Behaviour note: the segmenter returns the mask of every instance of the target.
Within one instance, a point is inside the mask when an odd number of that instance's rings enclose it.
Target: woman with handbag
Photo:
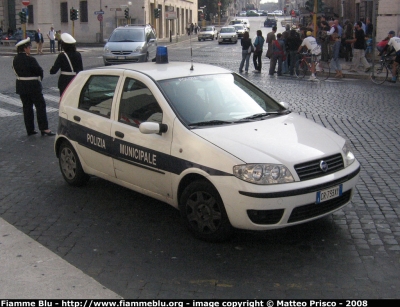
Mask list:
[[[273,43],[273,54],[270,63],[269,76],[273,76],[275,72],[276,63],[278,62],[278,69],[277,74],[278,76],[282,76],[282,61],[286,60],[285,45],[285,44],[282,38],[282,34],[278,32],[277,37],[277,41],[276,39]]]
[[[252,44],[251,40],[249,37],[249,33],[246,31],[244,34],[242,40],[241,38],[242,54],[242,59],[240,64],[239,71],[241,74],[243,71],[243,67],[245,63],[245,72],[248,73],[249,64],[250,54],[254,52],[254,48]]]
[[[255,68],[254,72],[260,73],[261,71],[262,65],[261,56],[263,51],[263,47],[265,40],[263,36],[262,37],[262,32],[261,30],[257,30],[257,36],[254,42],[254,48],[255,48],[253,56],[253,63]]]

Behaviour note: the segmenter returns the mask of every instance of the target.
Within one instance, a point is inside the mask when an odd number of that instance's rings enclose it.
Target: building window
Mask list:
[[[33,6],[34,5],[29,5],[27,6],[28,10],[28,21],[27,19],[28,24],[34,24]]]
[[[88,22],[88,8],[87,1],[80,1],[79,18],[81,22]]]
[[[66,2],[61,2],[60,5],[60,10],[61,22],[64,23],[68,23],[68,17],[69,19],[68,12],[68,3]]]

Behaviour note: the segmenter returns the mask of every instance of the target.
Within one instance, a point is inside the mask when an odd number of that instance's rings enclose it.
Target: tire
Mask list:
[[[316,78],[322,81],[323,81],[329,78],[330,74],[330,62],[320,61],[315,63],[317,64],[315,65],[319,65],[320,69],[321,69],[320,71],[316,71],[315,74]]]
[[[383,66],[379,65],[374,68],[374,77],[372,74],[372,70],[370,74],[370,79],[373,83],[378,84],[382,84],[387,80],[389,73],[388,69],[384,64]]]
[[[77,154],[72,145],[69,142],[65,141],[60,145],[59,158],[59,164],[61,172],[66,182],[72,186],[82,186],[86,184],[90,177],[83,171],[79,158]]]
[[[301,60],[298,60],[295,65],[295,70],[294,70],[296,77],[300,78],[304,78],[308,70],[308,65]]]
[[[199,180],[191,183],[184,190],[180,198],[179,207],[182,220],[185,225],[196,238],[206,241],[213,242],[220,242],[228,239],[233,234],[233,228],[230,223],[222,200],[214,186],[206,180]]]

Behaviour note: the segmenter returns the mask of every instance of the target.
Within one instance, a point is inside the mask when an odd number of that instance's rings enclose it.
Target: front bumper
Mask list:
[[[329,214],[345,206],[351,199],[353,195],[355,186],[358,181],[360,169],[359,163],[356,160],[352,165],[341,171],[322,177],[306,181],[293,183],[267,186],[262,186],[245,182],[233,176],[232,177],[214,178],[213,182],[220,194],[225,206],[231,224],[236,228],[254,230],[264,230],[280,228],[310,221]],[[342,184],[342,195],[324,202],[316,203],[317,192]]]
[[[146,60],[146,54],[136,53],[131,53],[133,54],[125,55],[117,55],[111,54],[103,55],[103,58],[104,64],[117,64],[130,63],[145,62]]]

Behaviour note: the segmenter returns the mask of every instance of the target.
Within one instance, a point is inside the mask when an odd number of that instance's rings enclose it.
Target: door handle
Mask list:
[[[74,120],[80,122],[81,118],[80,117],[75,115],[74,117],[73,115]]]
[[[115,131],[115,135],[120,138],[124,138],[124,133],[117,131]]]

